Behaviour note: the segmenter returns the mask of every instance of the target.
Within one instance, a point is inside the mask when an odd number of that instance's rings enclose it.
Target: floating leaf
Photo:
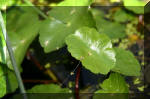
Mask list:
[[[62,88],[58,85],[54,84],[49,84],[45,85],[37,85],[35,86],[31,89],[26,92],[30,93],[68,93],[71,91],[67,88]]]
[[[119,48],[115,48],[116,56],[116,65],[113,69],[113,71],[123,74],[129,76],[139,76],[140,74],[140,64],[139,63],[134,56],[130,51],[127,51],[123,49]]]
[[[125,31],[125,25],[121,24],[117,22],[107,21],[109,20],[104,19],[104,17],[102,16],[104,16],[101,12],[100,10],[100,12],[96,11],[96,12],[93,10],[91,10],[92,13],[96,23],[96,27],[100,33],[104,33],[108,35],[111,39],[122,38],[126,36]]]
[[[74,33],[75,30],[83,26],[87,26],[92,27],[94,26],[94,22],[91,15],[87,9],[87,7],[57,7],[52,9],[49,14],[50,14],[52,18],[48,19],[44,21],[43,22],[40,29],[40,35],[39,40],[42,47],[44,47],[44,51],[47,53],[58,49],[64,46],[65,44],[65,38],[70,34]],[[71,14],[72,14],[72,16],[68,15]]]
[[[56,6],[90,6],[88,5],[92,4],[93,0],[81,0],[83,1],[79,0],[65,0],[61,2]]]
[[[115,65],[115,61],[116,61],[115,57],[115,53],[112,48],[112,44],[110,39],[104,34],[100,34],[93,28],[83,27],[75,32],[75,34],[70,35],[66,38],[66,42],[68,46],[68,49],[72,56],[81,61],[83,65],[84,66],[92,72],[94,73],[98,73],[107,74]]]
[[[109,77],[108,79],[104,80],[102,84],[100,84],[100,87],[103,88],[95,92],[98,93],[128,93],[128,88],[126,83],[123,77],[120,75],[116,73],[112,73]]]
[[[20,66],[22,61],[23,60],[27,49],[36,36],[38,35],[39,25],[40,21],[39,23],[38,15],[34,13],[33,12],[31,7],[30,10],[31,8],[31,13],[30,11],[26,12],[23,9],[19,8],[18,9],[10,10],[12,11],[8,12],[7,17],[7,29],[8,35],[10,39],[11,44],[13,49],[17,64],[19,65],[17,66]],[[7,63],[10,69],[12,69],[11,61],[10,60],[8,55],[7,58]]]

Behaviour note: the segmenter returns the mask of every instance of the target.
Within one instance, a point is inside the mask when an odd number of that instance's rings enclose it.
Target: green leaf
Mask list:
[[[6,93],[6,77],[4,75],[4,69],[3,65],[0,64],[0,98],[4,96]]]
[[[95,92],[98,93],[128,93],[128,88],[126,83],[123,77],[120,75],[116,73],[111,73],[113,74],[110,74],[109,78],[105,80],[104,80],[102,84],[100,84],[100,87],[103,88]]]
[[[115,61],[116,61],[115,57],[115,53],[112,48],[112,44],[110,39],[104,34],[100,34],[93,28],[84,27],[82,28],[77,30],[74,34],[70,35],[66,38],[66,42],[68,46],[68,49],[72,56],[81,61],[83,65],[84,66],[92,72],[94,73],[98,73],[107,74],[115,65]]]
[[[111,39],[122,38],[126,36],[125,31],[125,25],[121,24],[117,22],[107,21],[109,20],[104,19],[103,15],[104,17],[103,13],[100,12],[102,11],[97,12],[99,11],[94,12],[96,11],[92,10],[91,11],[93,15],[93,17],[96,23],[96,27],[100,33],[104,33],[108,35]]]
[[[113,71],[123,74],[127,76],[139,76],[140,74],[140,72],[141,68],[139,63],[134,56],[130,51],[127,51],[123,49],[119,48],[114,48],[114,49],[116,53],[116,65],[113,69]]]
[[[4,64],[6,64],[6,45],[3,34],[2,33],[1,28],[0,30],[0,62]]]
[[[65,0],[61,2],[56,6],[90,6],[88,5],[92,4],[93,0]]]
[[[144,7],[146,4],[146,2],[141,0],[123,0],[123,1],[125,8],[129,10],[134,12],[135,13],[140,14],[144,14]]]
[[[7,68],[8,67],[4,64],[1,64],[0,62],[0,83],[1,81],[0,85],[0,89],[1,89],[0,93],[0,97],[2,97],[7,93],[11,93],[15,91],[18,87],[18,83],[15,75],[13,71]]]
[[[31,89],[26,92],[31,93],[68,93],[71,91],[67,88],[62,88],[58,85],[54,84],[46,84],[48,85],[42,84],[44,85],[40,84],[42,85],[37,85],[35,86]]]
[[[135,17],[131,14],[126,12],[122,9],[117,10],[114,14],[113,17],[113,19],[117,22],[123,22],[132,21],[134,18]]]
[[[44,51],[47,53],[53,51],[54,51],[64,46],[65,44],[65,39],[68,35],[73,34],[75,30],[83,26],[87,26],[92,27],[94,26],[94,22],[91,15],[87,9],[87,7],[56,7],[52,9],[53,10],[49,12],[51,18],[44,21],[43,22],[40,29],[40,33],[39,40],[42,47],[44,47]]]
[[[35,12],[34,14],[31,7],[28,7],[31,9],[27,11],[27,12],[20,8],[18,8],[14,9],[9,12],[8,11],[7,18],[7,29],[8,35],[10,39],[11,44],[13,49],[16,60],[18,66],[20,66],[22,61],[23,61],[24,57],[29,46],[36,36],[38,35],[40,21],[39,23],[38,15]],[[10,58],[9,60],[8,52],[7,54],[7,64],[10,69],[13,69],[11,63]]]
[[[7,80],[7,93],[11,93],[15,91],[16,91],[16,90],[18,87],[18,82],[16,78],[16,76],[14,72],[14,71],[7,69],[6,75],[5,76]]]
[[[4,76],[5,72],[5,65],[3,64],[6,64],[6,46],[3,34],[2,35],[2,30],[0,26],[0,98],[4,96],[6,93],[6,77]],[[4,13],[2,14],[4,15]],[[2,17],[4,18],[4,16]]]

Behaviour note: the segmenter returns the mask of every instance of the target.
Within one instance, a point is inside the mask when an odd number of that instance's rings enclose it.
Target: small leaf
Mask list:
[[[104,80],[102,84],[100,84],[100,87],[103,88],[95,92],[94,96],[93,94],[93,99],[129,99],[128,92],[129,94],[129,90],[127,85],[123,77],[120,75],[116,73],[111,73],[108,79]]]
[[[100,34],[93,28],[83,27],[75,32],[75,34],[70,35],[66,38],[66,42],[68,46],[68,49],[72,56],[81,61],[84,67],[88,69],[94,73],[98,73],[107,74],[115,65],[115,61],[116,61],[115,57],[115,53],[112,48],[112,44],[110,39],[104,34]]]
[[[44,50],[46,53],[57,50],[65,45],[65,39],[69,34],[73,34],[75,30],[83,26],[87,26],[92,27],[94,26],[94,22],[91,15],[87,9],[86,7],[54,7],[49,13],[51,17],[48,19],[44,20],[42,24],[40,29],[40,33],[39,40],[42,47],[44,47]],[[68,15],[71,13],[72,13],[72,15]]]
[[[61,2],[56,6],[90,6],[88,5],[92,4],[93,0],[65,0]]]
[[[27,11],[23,11],[25,10],[20,8],[16,9],[13,9],[9,12],[7,14],[7,29],[8,35],[10,39],[11,44],[14,52],[14,55],[16,59],[17,65],[20,66],[22,61],[23,61],[24,57],[26,53],[27,49],[36,36],[38,35],[40,21],[39,23],[38,15],[35,12],[34,14],[31,7],[30,6],[31,12],[30,11],[30,10],[26,12]],[[10,58],[9,60],[9,55],[7,52],[7,64],[10,69],[13,69],[11,63]]]
[[[127,76],[139,76],[140,74],[140,64],[139,63],[134,56],[130,51],[127,51],[123,49],[119,48],[114,48],[114,49],[116,53],[116,65],[112,70],[119,73],[123,74]]]
[[[18,82],[16,78],[16,76],[14,72],[14,71],[7,69],[6,72],[5,76],[7,80],[7,93],[13,93],[15,90],[16,92],[16,90],[18,87]]]
[[[50,84],[44,85],[45,84],[41,85],[37,85],[35,86],[31,89],[26,92],[31,93],[69,93],[70,91],[70,90],[66,88],[62,88],[58,85],[54,84]]]
[[[109,77],[108,79],[104,80],[102,84],[100,84],[100,86],[102,89],[95,92],[98,93],[128,93],[128,88],[126,83],[123,77],[120,75],[116,73],[112,73]]]
[[[123,22],[132,21],[134,18],[135,17],[131,14],[126,12],[122,9],[117,10],[114,14],[113,17],[113,19],[117,22]]]
[[[103,12],[102,14],[100,10],[99,13],[97,10],[96,12],[93,10],[91,10],[92,13],[95,21],[96,23],[96,27],[100,33],[104,33],[108,35],[111,39],[122,38],[126,36],[125,31],[125,25],[121,24],[117,22],[107,21],[109,20],[104,19],[103,15],[104,17]]]
[[[0,64],[0,98],[4,96],[6,93],[6,77],[4,75],[4,69],[3,65]]]

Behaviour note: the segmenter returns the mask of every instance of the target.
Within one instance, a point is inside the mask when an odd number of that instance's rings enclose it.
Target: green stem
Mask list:
[[[24,94],[24,99],[27,99],[25,92],[26,94],[26,92],[22,81],[20,73],[18,69],[18,67],[16,63],[15,57],[14,56],[13,51],[11,47],[11,45],[9,41],[9,38],[7,34],[6,29],[2,15],[1,10],[0,12],[0,25],[2,29],[2,33],[3,33],[6,44],[10,58],[10,59],[12,63],[12,65],[14,69],[16,76],[19,86],[21,93]]]
[[[28,0],[23,0],[24,2],[30,6],[32,6],[36,12],[40,14],[42,17],[46,19],[47,17],[48,19],[47,15],[46,15],[40,10],[36,7]]]

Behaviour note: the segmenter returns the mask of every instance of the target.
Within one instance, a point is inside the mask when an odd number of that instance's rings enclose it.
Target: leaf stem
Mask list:
[[[28,4],[28,5],[33,7],[36,12],[40,14],[43,18],[47,19],[48,18],[47,15],[44,14],[41,10],[36,7],[35,8],[35,4],[34,6],[29,0],[23,0],[24,2]]]
[[[79,81],[81,69],[80,65],[77,70],[75,83],[75,91],[76,99],[80,99],[79,94]]]
[[[35,65],[36,67],[37,65],[38,69],[43,71],[53,80],[58,82],[58,80],[56,76],[51,70],[50,68],[46,69],[45,70],[44,66],[41,66],[41,65],[37,59],[32,55],[30,51],[27,51],[27,57],[29,57],[29,58]]]
[[[16,61],[14,56],[13,51],[11,47],[11,46],[8,35],[7,34],[6,29],[2,15],[1,10],[0,12],[0,25],[2,29],[2,33],[3,33],[6,44],[10,58],[10,59],[12,63],[12,65],[14,69],[16,76],[19,86],[21,93],[24,94],[24,99],[27,99],[27,97],[25,93],[26,93],[23,83],[21,77],[20,73],[17,66]]]

